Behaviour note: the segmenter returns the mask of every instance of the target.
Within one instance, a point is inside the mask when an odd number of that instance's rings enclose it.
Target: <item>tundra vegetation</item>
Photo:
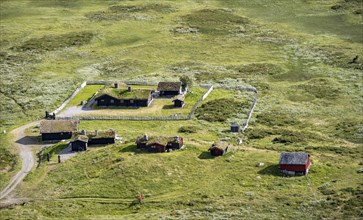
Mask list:
[[[1,2],[0,74],[0,131],[7,130],[0,137],[0,188],[4,187],[21,165],[16,150],[12,146],[10,130],[43,116],[45,110],[54,110],[85,80],[127,80],[157,82],[187,77],[193,80],[191,98],[198,100],[199,84],[210,84],[225,87],[257,87],[258,95],[250,92],[214,90],[197,111],[195,119],[188,121],[81,121],[81,128],[89,130],[114,128],[124,138],[123,142],[108,146],[91,148],[60,164],[56,160],[56,154],[65,146],[63,142],[45,150],[53,156],[50,162],[45,161],[39,168],[32,171],[16,190],[16,196],[30,199],[28,203],[0,210],[0,216],[6,219],[39,218],[75,218],[186,219],[220,218],[249,219],[361,219],[363,215],[362,174],[357,171],[362,169],[363,131],[362,73],[363,67],[362,0],[329,0],[321,1],[299,0],[284,1],[280,0],[232,1],[219,0],[161,1],[76,0],[70,1],[61,0],[43,1],[27,0],[5,1]],[[153,154],[135,151],[135,138],[145,133],[151,135],[183,136],[186,147],[182,150],[164,154]],[[308,177],[283,178],[279,173],[277,165],[280,151],[306,151],[311,154],[313,163]],[[254,94],[259,99],[246,134],[237,135],[228,133],[230,122],[243,123]],[[211,144],[221,138],[229,140],[230,151],[222,157],[212,158],[207,151]],[[77,105],[95,91],[97,87],[89,87],[69,104]],[[136,197],[141,191],[144,196],[144,203],[138,205]],[[243,145],[236,145],[237,138],[243,138]],[[261,167],[254,167],[257,162],[266,163]],[[36,128],[28,135],[38,135]]]

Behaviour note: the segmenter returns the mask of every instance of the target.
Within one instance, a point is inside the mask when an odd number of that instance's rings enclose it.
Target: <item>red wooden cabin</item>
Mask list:
[[[285,174],[292,175],[305,175],[308,173],[311,162],[310,161],[310,156],[308,153],[304,152],[282,152],[280,156],[279,166],[281,171]]]

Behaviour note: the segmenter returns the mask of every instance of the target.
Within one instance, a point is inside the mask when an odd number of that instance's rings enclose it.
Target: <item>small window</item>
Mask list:
[[[130,103],[134,103],[134,100],[130,100]]]
[[[104,102],[104,99],[102,99],[99,101]]]
[[[114,103],[114,100],[112,99],[109,101],[112,103]]]
[[[120,103],[124,103],[124,100],[120,100]]]

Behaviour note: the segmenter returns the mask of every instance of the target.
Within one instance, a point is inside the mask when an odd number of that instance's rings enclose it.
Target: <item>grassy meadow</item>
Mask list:
[[[48,150],[54,152],[52,160],[33,170],[16,191],[17,196],[30,199],[28,203],[0,210],[1,219],[121,219],[362,219],[363,174],[356,172],[362,168],[363,134],[363,83],[363,45],[362,0],[327,0],[323,1],[297,0],[286,1],[278,0],[210,0],[164,1],[78,0],[70,1],[0,0],[0,99],[0,131],[8,131],[0,134],[0,188],[4,187],[20,166],[17,150],[12,147],[10,130],[43,116],[45,110],[53,111],[85,80],[127,80],[157,82],[177,79],[183,75],[193,79],[195,93],[191,101],[200,99],[198,85],[209,84],[226,87],[255,87],[259,93],[214,90],[197,111],[194,119],[190,121],[147,122],[125,121],[81,121],[81,127],[89,130],[114,128],[122,138],[124,142],[104,147],[95,147],[60,164],[56,163],[55,156],[64,142]],[[164,154],[152,154],[135,151],[135,136],[146,134],[153,135],[180,135],[185,137],[186,149]],[[309,177],[286,178],[281,176],[276,165],[281,151],[308,151],[313,161]],[[228,133],[229,123],[245,121],[248,107],[256,94],[257,104],[250,125],[245,134]],[[222,157],[212,158],[208,153],[209,145],[221,138],[229,139],[231,151]],[[88,85],[68,106],[76,106],[91,96],[100,87]],[[145,195],[144,204],[140,205],[135,202],[139,191]],[[236,145],[237,138],[243,138],[243,145]],[[254,167],[259,162],[265,162],[264,167]]]

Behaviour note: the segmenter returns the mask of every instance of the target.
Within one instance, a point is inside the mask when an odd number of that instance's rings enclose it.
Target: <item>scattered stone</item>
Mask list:
[[[256,179],[261,180],[262,179],[261,176],[257,176]]]
[[[243,139],[242,138],[238,138],[237,143],[239,145],[241,145],[243,143]]]
[[[260,167],[264,166],[264,163],[260,162],[256,164],[256,167]]]
[[[252,192],[245,192],[245,195],[250,197],[254,196],[254,193]]]
[[[1,133],[6,134],[6,130],[2,130],[4,131]]]
[[[357,173],[363,173],[363,168],[362,168],[358,170]]]

